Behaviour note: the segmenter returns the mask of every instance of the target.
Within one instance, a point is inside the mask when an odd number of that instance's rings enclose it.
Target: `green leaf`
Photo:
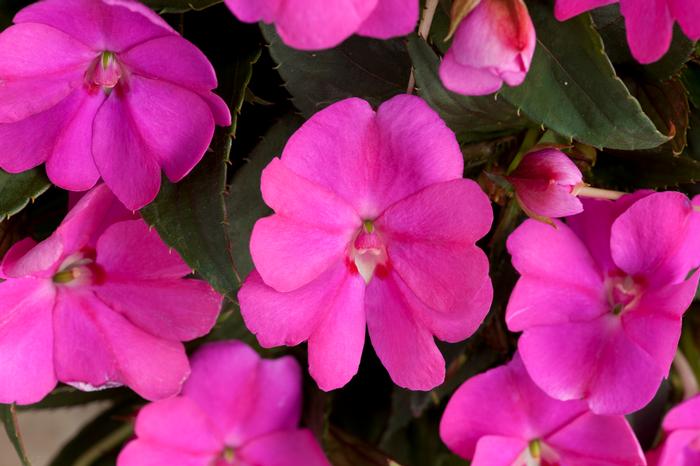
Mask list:
[[[26,453],[22,440],[17,421],[15,404],[10,405],[2,404],[0,407],[0,413],[7,435],[17,454],[23,466],[31,466],[31,463]]]
[[[604,52],[601,38],[595,30],[588,14],[581,15],[565,22],[559,22],[553,16],[551,2],[541,0],[530,2],[530,12],[537,31],[538,42],[532,64],[526,79],[521,86],[513,88],[505,87],[501,92],[502,96],[517,107],[532,120],[568,137],[593,146],[629,150],[643,149],[656,147],[667,141],[666,137],[658,131],[620,79],[616,76],[614,68]]]
[[[326,451],[329,459],[334,466],[400,466],[400,465],[372,446],[335,427],[331,426],[325,440]]]
[[[162,13],[183,13],[192,10],[202,10],[222,2],[224,0],[141,0],[148,6]]]
[[[232,100],[232,117],[231,134],[235,139],[237,130],[238,120],[249,89],[248,87],[253,73],[253,65],[258,62],[262,52],[262,48],[258,43],[254,46],[249,48],[245,54],[235,61],[232,67],[230,81],[234,90],[234,94]]]
[[[0,170],[0,221],[1,221],[21,211],[27,204],[45,192],[51,185],[44,172],[43,169],[36,168],[17,174],[10,174]]]
[[[136,397],[131,391],[125,388],[116,388],[112,389],[87,392],[79,390],[69,386],[61,385],[55,389],[48,395],[39,402],[34,404],[19,406],[18,409],[21,412],[25,411],[55,409],[88,404],[99,401],[114,400],[119,401]]]
[[[247,162],[237,170],[232,179],[228,194],[225,199],[228,221],[228,235],[230,239],[231,250],[236,262],[237,268],[241,276],[247,276],[253,267],[249,251],[249,242],[253,227],[257,220],[271,213],[270,209],[263,201],[260,189],[260,180],[262,171],[273,158],[280,156],[289,137],[303,122],[302,118],[294,114],[289,114],[281,119],[269,129],[263,138],[254,149],[246,158]]]
[[[270,45],[270,52],[276,63],[294,104],[304,116],[308,117],[336,101],[351,97],[358,97],[366,100],[375,106],[395,95],[406,91],[411,65],[403,39],[380,40],[354,36],[332,49],[315,52],[307,52],[293,49],[284,45],[272,26],[261,25],[263,33]]]
[[[462,142],[485,139],[493,135],[524,128],[531,124],[525,117],[517,114],[516,108],[503,99],[492,96],[463,96],[447,90],[443,85],[438,74],[439,60],[437,56],[426,42],[416,36],[409,39],[408,49],[414,66],[416,81],[419,93],[441,116]]]
[[[688,183],[695,183],[700,180],[700,162],[685,154],[673,157],[670,153],[653,151],[644,151],[642,152],[603,152],[599,153],[594,173],[596,177],[596,184],[616,189],[629,190],[640,188],[671,188]]]
[[[213,152],[208,153],[187,178],[176,184],[171,183],[164,179],[161,190],[155,201],[140,211],[147,223],[154,226],[165,243],[177,250],[188,265],[210,283],[216,290],[225,295],[232,296],[240,281],[235,269],[231,255],[229,240],[224,226],[227,222],[224,195],[226,179],[227,163],[231,145],[231,140],[227,129],[220,129],[216,134]]]

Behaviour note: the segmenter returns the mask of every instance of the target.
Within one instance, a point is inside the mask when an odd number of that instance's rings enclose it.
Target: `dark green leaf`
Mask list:
[[[120,401],[134,396],[132,392],[125,388],[118,388],[86,392],[74,388],[69,386],[61,385],[55,389],[40,402],[30,405],[19,406],[17,410],[22,411],[52,409],[88,404],[96,401],[115,400]]]
[[[182,13],[191,10],[201,10],[222,2],[224,0],[141,0],[148,6],[162,13]]]
[[[558,22],[552,13],[552,5],[547,0],[530,1],[530,12],[537,31],[538,43],[530,70],[524,83],[520,87],[502,89],[501,93],[509,102],[518,107],[532,120],[568,137],[593,146],[630,150],[653,148],[667,141],[666,137],[657,130],[616,74],[604,51],[600,37],[593,27],[590,15],[584,14],[565,22]]]
[[[700,109],[700,63],[696,61],[690,61],[684,70],[682,76],[682,80],[688,92],[689,98],[691,102],[696,108]]]
[[[232,117],[231,134],[234,138],[236,135],[238,119],[240,115],[242,107],[246,99],[247,94],[249,90],[248,88],[253,72],[253,66],[259,59],[263,49],[257,44],[253,47],[237,60],[233,66],[231,72],[231,80],[234,93],[232,100]]]
[[[225,226],[227,222],[224,195],[227,165],[231,142],[227,129],[221,129],[217,134],[213,152],[207,153],[204,158],[187,178],[176,184],[170,183],[164,179],[162,188],[156,200],[142,210],[141,214],[148,223],[155,226],[164,242],[178,251],[186,263],[210,283],[216,290],[225,295],[232,296],[240,281],[235,270],[230,251],[230,246]]]
[[[530,123],[526,118],[517,114],[516,109],[504,99],[491,96],[463,96],[449,91],[443,86],[438,74],[439,59],[426,42],[416,36],[410,38],[408,48],[415,70],[415,75],[419,93],[440,115],[463,142],[488,138],[492,134],[524,128]]]
[[[272,26],[261,25],[263,33],[270,44],[270,53],[279,66],[279,71],[296,107],[307,117],[335,102],[350,97],[357,97],[367,100],[375,106],[395,95],[406,91],[411,65],[405,46],[405,39],[380,40],[354,36],[332,49],[316,52],[307,52],[293,49],[284,45]]]
[[[26,453],[22,440],[17,421],[15,405],[0,404],[0,414],[8,437],[15,450],[23,466],[31,466],[31,463]]]
[[[401,466],[370,445],[338,429],[331,426],[325,442],[326,451],[331,462],[335,466]]]
[[[685,154],[675,157],[665,152],[647,151],[649,152],[606,152],[598,154],[598,160],[595,169],[596,183],[608,187],[624,190],[629,190],[639,188],[672,188],[684,183],[694,183],[700,179],[700,162]]]
[[[10,174],[0,170],[0,221],[1,221],[23,209],[29,202],[42,194],[50,187],[50,183],[43,170],[44,169],[37,168],[18,174]]]

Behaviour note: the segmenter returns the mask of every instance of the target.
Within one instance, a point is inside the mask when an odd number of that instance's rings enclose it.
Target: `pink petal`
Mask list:
[[[375,115],[367,102],[353,98],[336,103],[317,113],[300,128],[289,140],[282,156],[285,166],[299,175],[336,193],[354,208],[363,219],[374,219],[391,204],[431,184],[462,177],[463,159],[455,137],[436,113],[419,97],[402,95],[383,103]],[[431,158],[424,154],[435,154]]]
[[[475,453],[473,459],[470,464],[472,466],[513,466],[518,458],[528,447],[528,441],[518,438],[514,438],[488,435],[483,437],[478,440]]]
[[[195,401],[224,436],[227,444],[237,447],[256,437],[277,431],[296,428],[301,414],[301,371],[297,362],[290,356],[274,360],[262,360],[251,348],[237,341],[227,341],[207,344],[199,349],[192,358],[192,375],[183,388],[183,395]]]
[[[206,335],[215,324],[221,305],[222,298],[205,281],[190,279],[175,280],[109,281],[93,289],[99,298],[124,316],[138,327],[157,337],[175,341],[188,341]]]
[[[690,448],[690,444],[696,440],[699,433],[695,430],[680,430],[670,434],[662,445],[663,449],[658,460],[658,466],[693,466],[698,463],[697,452]]]
[[[245,0],[225,0],[226,5],[228,6],[240,21],[251,23],[261,21],[268,23],[273,22],[275,18],[282,0],[259,0],[255,1]]]
[[[523,361],[535,383],[551,396],[564,400],[585,398],[594,414],[625,414],[639,409],[652,399],[664,375],[650,355],[631,340],[623,331],[618,317],[610,315],[588,322],[538,327],[527,330],[519,339],[519,348]]]
[[[387,369],[395,384],[411,390],[429,390],[441,384],[445,376],[445,362],[433,339],[433,335],[416,320],[407,298],[402,293],[396,281],[401,279],[390,273],[384,278],[375,277],[368,285],[365,298],[368,329],[372,344],[379,358]]]
[[[160,466],[167,465],[190,466],[211,466],[214,459],[211,454],[194,454],[185,452],[138,439],[129,442],[120,453],[117,459],[117,466]]]
[[[5,255],[0,266],[0,271],[3,278],[20,278],[30,276],[37,278],[47,278],[52,276],[56,271],[63,257],[64,248],[62,243],[56,235],[55,234],[38,244],[28,237],[12,246]]]
[[[696,40],[700,39],[700,4],[693,0],[669,0],[669,7],[672,15],[676,20],[685,34],[692,40]]]
[[[319,321],[309,339],[308,346],[309,372],[321,389],[326,391],[342,387],[357,373],[365,340],[365,331],[366,325],[364,301],[365,287],[364,281],[358,274],[352,275],[346,273],[344,281],[333,289],[333,293],[326,302],[325,318]]]
[[[109,226],[99,238],[97,245],[97,255],[96,262],[104,268],[110,279],[122,279],[128,281],[177,279],[189,274],[191,270],[180,257],[178,253],[167,246],[159,237],[155,229],[149,228],[145,221],[140,219],[119,222]]]
[[[160,187],[161,178],[159,162],[147,142],[134,125],[130,110],[123,100],[114,91],[96,114],[93,129],[93,154],[95,163],[105,183],[125,206],[134,211],[151,202],[156,196]],[[162,133],[159,137],[164,139]]]
[[[694,267],[700,265],[700,246],[696,240],[700,232],[700,215],[694,212],[688,199],[685,195],[675,192],[664,192],[650,195],[634,203],[613,224],[611,232],[611,250],[614,261],[623,270],[630,275],[643,277],[653,286],[661,286],[682,281]]]
[[[672,39],[673,25],[673,19],[670,12],[668,0],[648,0],[641,3],[635,0],[620,0],[620,10],[625,19],[627,38],[632,54],[636,60],[643,64],[655,62],[665,54],[669,47]]]
[[[470,180],[459,179],[433,185],[395,204],[385,211],[376,221],[377,230],[385,237],[390,264],[420,300],[439,311],[447,311],[471,301],[476,293],[481,289],[488,274],[488,261],[485,254],[473,244],[488,232],[492,221],[492,211],[489,200],[477,184]],[[459,204],[450,203],[451,199],[461,199]]]
[[[30,5],[19,12],[14,19],[15,23],[41,23],[62,31],[97,51],[108,50],[115,52],[121,52],[134,45],[156,37],[172,34],[176,33],[167,23],[154,12],[145,6],[135,1],[113,0],[47,0]]]
[[[358,29],[375,8],[379,0],[298,0],[294,2],[280,2],[275,13],[275,22],[278,33],[285,44],[298,49],[307,50],[314,50],[330,48],[339,44],[358,30]],[[299,11],[314,12],[310,15],[299,14]]]
[[[271,466],[331,466],[310,430],[303,429],[276,432],[256,438],[244,446],[239,452],[242,460],[248,464]]]
[[[387,39],[393,37],[407,35],[413,31],[418,21],[419,13],[419,1],[411,0],[407,2],[404,0],[379,0],[375,8],[369,16],[364,20],[356,34],[383,39]]]
[[[140,441],[168,447],[172,450],[195,454],[206,454],[215,457],[223,448],[224,444],[222,436],[211,423],[206,415],[195,402],[185,397],[176,397],[147,404],[139,411],[135,426],[135,433]]]
[[[0,366],[0,402],[5,403],[31,404],[39,401],[55,387],[56,383],[53,360],[53,337],[51,315],[55,297],[54,288],[48,280],[30,279],[8,280],[0,283],[0,358],[3,362]]]
[[[700,413],[700,395],[697,395],[678,405],[668,412],[663,422],[663,427],[665,431],[669,431],[683,429],[700,429],[700,419],[697,414]]]
[[[503,79],[488,69],[483,69],[461,64],[456,59],[454,50],[449,49],[441,62],[439,70],[440,79],[446,88],[453,92],[465,95],[486,95],[491,94],[499,90],[503,83]]]
[[[619,0],[556,0],[555,9],[555,16],[560,21],[565,21],[584,12],[617,2]]]

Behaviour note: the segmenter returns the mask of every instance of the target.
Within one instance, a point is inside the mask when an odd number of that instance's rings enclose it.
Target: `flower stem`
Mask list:
[[[679,348],[674,357],[673,366],[681,381],[683,388],[683,395],[686,400],[694,396],[700,392],[700,388],[691,366]]]
[[[439,0],[426,0],[418,30],[418,34],[423,40],[427,41],[428,36]],[[415,79],[414,70],[411,69],[407,90],[407,94],[413,94],[415,86]]]
[[[574,195],[598,199],[616,200],[629,193],[617,191],[603,189],[586,186],[582,186],[575,189],[573,193]]]

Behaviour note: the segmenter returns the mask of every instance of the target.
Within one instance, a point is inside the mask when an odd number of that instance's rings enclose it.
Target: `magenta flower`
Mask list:
[[[558,150],[549,148],[527,153],[516,169],[507,178],[514,188],[519,203],[526,212],[532,217],[557,218],[573,215],[583,211],[583,207],[581,202],[574,193],[575,188],[582,185],[582,174],[575,164],[563,153]]]
[[[192,357],[192,374],[185,384],[181,396],[152,403],[144,407],[138,415],[135,428],[136,439],[127,444],[117,460],[117,466],[172,465],[207,466],[331,466],[310,430],[298,428],[302,402],[300,366],[290,355],[274,360],[262,360],[252,349],[237,340],[206,344]]]
[[[162,168],[170,180],[179,181],[200,161],[211,141],[215,124],[230,125],[230,113],[224,102],[210,90],[218,86],[214,70],[204,55],[193,45],[181,37],[157,15],[142,4],[129,0],[43,0],[21,10],[14,19],[15,24],[0,34],[0,168],[13,173],[22,172],[45,162],[48,175],[53,183],[68,190],[81,191],[91,188],[101,178],[129,209],[138,209],[153,200],[159,190]]]
[[[37,244],[31,238],[20,241],[7,252],[0,266],[0,316],[0,403],[30,404],[41,400],[60,381],[84,390],[91,390],[126,385],[146,399],[158,399],[176,395],[189,373],[189,364],[181,342],[207,334],[215,322],[222,298],[202,281],[181,278],[192,272],[176,253],[170,250],[147,225],[124,208],[103,184],[83,197],[49,238]]]
[[[376,114],[367,102],[355,98],[341,101],[312,116],[290,139],[280,159],[274,159],[262,173],[262,195],[275,214],[257,221],[251,239],[251,252],[256,268],[247,279],[238,295],[245,322],[263,346],[295,345],[308,340],[310,373],[322,389],[328,390],[344,386],[357,371],[364,342],[366,324],[375,351],[397,385],[420,390],[430,389],[444,381],[445,364],[432,336],[451,342],[463,340],[476,330],[487,313],[493,295],[486,256],[474,243],[488,232],[493,216],[488,199],[475,182],[462,178],[463,160],[456,138],[434,111],[419,97],[400,95],[382,104]]]
[[[672,409],[667,415],[663,423],[663,428],[667,435],[660,451],[655,454],[656,460],[655,466],[695,466],[700,464],[700,396],[696,396]]]
[[[510,331],[524,331],[519,341],[519,352],[528,371],[535,383],[551,396],[561,400],[586,399],[593,412],[605,414],[625,414],[641,408],[651,400],[663,378],[667,376],[679,339],[682,315],[691,302],[698,286],[698,273],[689,274],[700,264],[700,216],[685,196],[676,192],[652,193],[640,192],[615,201],[584,200],[584,212],[568,219],[567,225],[557,221],[556,228],[529,219],[511,235],[507,243],[515,268],[522,274],[512,294],[505,315]]]
[[[454,92],[469,95],[481,95],[490,94],[499,90],[504,82],[511,86],[518,86],[523,82],[529,69],[535,49],[536,40],[535,31],[525,3],[521,0],[482,0],[457,28],[453,42],[442,62],[439,71],[441,79],[446,88]]]
[[[559,401],[548,396],[535,385],[529,377],[517,353],[511,362],[469,379],[458,389],[448,403],[440,425],[441,438],[453,452],[466,459],[472,460],[471,466],[531,466],[535,465],[580,466],[641,466],[645,464],[643,453],[631,428],[623,416],[596,415],[589,411],[585,403],[580,401]]]
[[[644,64],[655,62],[665,54],[671,44],[674,21],[678,22],[683,32],[692,40],[700,40],[700,3],[696,0],[655,0],[651,1],[629,0],[619,0],[621,13],[625,18],[627,38],[632,54],[637,61]],[[559,21],[563,21],[589,10],[617,2],[618,0],[556,0],[555,9],[555,15]]]
[[[250,23],[261,21],[275,24],[277,32],[287,46],[305,50],[316,50],[334,47],[354,34],[382,39],[406,35],[413,31],[418,20],[419,0],[232,0],[224,0],[239,20]]]

